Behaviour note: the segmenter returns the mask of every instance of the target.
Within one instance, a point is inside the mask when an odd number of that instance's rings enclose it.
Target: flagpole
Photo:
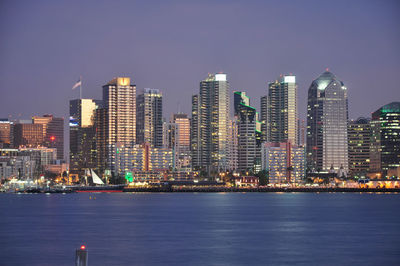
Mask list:
[[[80,99],[82,99],[82,76],[80,76]]]

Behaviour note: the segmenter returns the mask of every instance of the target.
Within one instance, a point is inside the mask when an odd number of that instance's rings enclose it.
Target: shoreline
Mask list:
[[[237,188],[211,187],[203,188],[199,187],[193,188],[136,188],[129,188],[127,187],[123,189],[123,192],[167,192],[172,193],[195,192],[205,193],[226,192],[238,193],[249,192],[274,193],[278,192],[283,193],[297,193],[295,192],[304,193],[336,193],[334,192],[344,193],[400,193],[400,188]]]
[[[58,194],[81,193],[400,193],[400,188],[302,188],[289,187],[281,188],[240,188],[218,187],[173,187],[164,186],[162,187],[127,187],[113,190],[105,189],[96,189],[95,187],[83,190],[79,188],[64,190],[60,189],[54,190],[40,190],[38,189],[22,191],[2,192],[8,194]]]

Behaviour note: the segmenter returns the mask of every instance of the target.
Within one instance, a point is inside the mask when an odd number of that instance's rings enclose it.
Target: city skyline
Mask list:
[[[369,1],[347,3],[340,1],[333,6],[315,1],[301,3],[257,2],[250,3],[238,2],[234,4],[213,3],[209,21],[202,20],[200,15],[210,4],[191,3],[167,5],[120,3],[114,6],[86,3],[68,5],[67,10],[74,11],[75,16],[55,16],[65,4],[42,1],[34,4],[27,2],[2,2],[2,24],[10,27],[0,27],[0,31],[8,40],[1,49],[2,61],[0,65],[0,89],[9,92],[0,99],[0,112],[5,116],[28,118],[32,115],[49,113],[66,118],[69,110],[66,101],[78,98],[78,92],[69,89],[79,77],[83,75],[83,98],[101,99],[101,86],[115,76],[130,76],[139,88],[158,88],[163,90],[164,95],[165,117],[178,112],[190,113],[191,97],[197,90],[197,83],[208,73],[224,72],[228,74],[232,91],[246,91],[250,98],[256,99],[267,93],[267,84],[281,74],[293,74],[297,77],[299,112],[300,118],[305,119],[307,90],[312,81],[327,67],[349,86],[349,117],[355,119],[361,116],[367,116],[375,110],[369,106],[381,106],[391,101],[391,94],[396,93],[396,82],[394,78],[400,68],[398,47],[400,35],[397,31],[399,20],[395,15],[400,5],[394,1],[377,2]],[[155,21],[137,24],[125,19],[123,15],[131,8],[157,14]],[[106,10],[122,14],[118,20],[100,19],[98,15]],[[126,38],[126,45],[119,42],[109,42],[109,31]],[[217,39],[211,44],[199,40],[199,36]],[[23,42],[20,38],[31,39],[39,33],[42,38],[35,38],[33,42]],[[83,22],[73,17],[85,14],[88,19]],[[221,10],[225,11],[221,20],[214,17]],[[297,33],[299,27],[308,27],[308,32]],[[278,16],[281,11],[288,12],[284,20]],[[266,17],[261,13],[263,9],[271,10]],[[274,35],[284,31],[277,42]],[[244,37],[234,43],[237,33]],[[369,97],[357,97],[361,93]],[[341,20],[345,15],[351,19]],[[328,8],[333,12],[322,12]],[[381,80],[385,80],[385,86],[381,85]],[[340,10],[341,16],[334,15]],[[189,25],[181,25],[182,20]],[[170,35],[164,33],[167,28]],[[42,12],[35,12],[39,7]],[[314,23],[315,19],[322,23]],[[313,18],[307,18],[311,13]]]
[[[341,0],[331,1],[309,0],[204,0],[200,1],[62,0],[0,0],[0,193],[0,246],[4,253],[0,257],[0,265],[77,265],[359,265],[397,265],[400,258],[400,216],[396,212],[400,203],[400,92],[397,77],[400,72],[400,0]]]

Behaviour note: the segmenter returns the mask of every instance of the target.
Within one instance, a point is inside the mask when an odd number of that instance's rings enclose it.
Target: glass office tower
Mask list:
[[[370,146],[371,130],[370,119],[361,117],[354,121],[349,121],[348,130],[348,139],[349,161],[349,174],[354,177],[365,177],[369,170],[370,160]]]
[[[236,91],[234,94],[234,113],[237,120],[238,130],[238,170],[242,172],[254,171],[254,168],[256,156],[256,109],[250,106],[250,101],[248,97],[245,92],[240,92]]]
[[[96,131],[94,126],[96,109],[101,106],[101,101],[90,99],[76,99],[70,101],[70,115],[69,119],[70,139],[70,171],[75,172],[82,172],[84,168],[96,168],[96,148],[95,135]]]
[[[307,155],[308,171],[312,172],[327,171],[333,171],[337,172],[341,169],[348,173],[348,137],[347,133],[348,113],[347,89],[344,85],[335,75],[328,71],[326,71],[315,80],[312,83],[308,91],[307,132]]]
[[[371,147],[371,162],[370,167],[372,172],[382,172],[384,176],[387,175],[389,170],[400,167],[400,102],[393,102],[380,108],[372,114],[371,127],[372,132]]]

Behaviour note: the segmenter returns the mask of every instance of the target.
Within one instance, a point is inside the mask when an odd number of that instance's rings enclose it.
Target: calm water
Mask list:
[[[400,194],[300,193],[293,194],[261,193],[148,193],[78,194],[63,195],[21,194],[0,194],[0,265],[74,265],[75,249],[84,243],[89,249],[89,265],[279,265],[400,265]]]

